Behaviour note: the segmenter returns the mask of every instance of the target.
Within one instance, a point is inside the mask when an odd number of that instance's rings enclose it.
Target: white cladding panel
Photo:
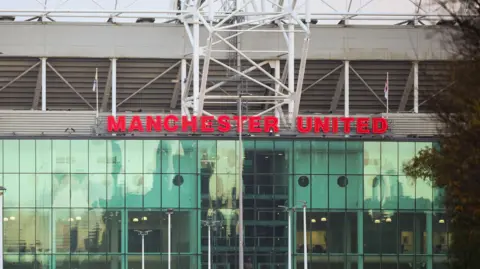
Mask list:
[[[183,25],[167,24],[128,24],[64,23],[0,22],[0,52],[7,56],[58,57],[131,58],[147,58],[176,59],[183,58],[191,52],[191,46]],[[351,60],[443,60],[448,59],[448,54],[442,46],[442,35],[437,27],[385,26],[323,26],[317,25],[311,27],[311,40],[308,59]],[[286,50],[285,40],[281,33],[250,33],[239,37],[243,50]],[[296,34],[296,58],[300,57],[304,38],[304,34]],[[275,55],[267,55],[260,53],[253,53],[248,55],[255,59],[275,58]],[[201,28],[200,44],[204,45],[207,38],[206,30]],[[227,58],[227,53],[214,53],[217,58]],[[226,46],[222,45],[214,49],[225,50]]]

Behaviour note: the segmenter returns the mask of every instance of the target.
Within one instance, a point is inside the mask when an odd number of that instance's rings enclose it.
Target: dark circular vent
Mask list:
[[[340,176],[339,178],[338,176],[337,182],[338,186],[342,187],[346,187],[348,184],[348,178],[345,176]]]
[[[307,187],[309,184],[309,178],[306,176],[301,176],[298,178],[298,182],[299,186],[303,187]]]
[[[377,175],[373,180],[372,183],[372,187],[374,188],[380,185],[381,180],[381,176]]]
[[[181,186],[184,182],[184,178],[180,175],[176,175],[173,180],[173,184],[176,186]]]

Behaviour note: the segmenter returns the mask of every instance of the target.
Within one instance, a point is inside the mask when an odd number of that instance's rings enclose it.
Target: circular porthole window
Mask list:
[[[309,178],[306,176],[301,176],[298,178],[298,182],[299,186],[303,187],[307,187],[309,184]]]
[[[176,175],[173,180],[173,184],[176,186],[181,186],[184,182],[184,178],[180,175]]]
[[[348,184],[348,178],[345,176],[340,176],[339,178],[338,176],[337,182],[338,186],[342,187],[346,187]]]

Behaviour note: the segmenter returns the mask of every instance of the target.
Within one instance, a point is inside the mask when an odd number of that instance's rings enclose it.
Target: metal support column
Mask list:
[[[350,83],[349,76],[350,66],[349,61],[344,61],[344,115],[345,117],[349,117],[349,81]]]
[[[41,58],[41,80],[42,104],[42,111],[46,111],[46,101],[47,103],[46,96],[46,74],[46,63],[47,59],[45,58]]]
[[[198,11],[199,10],[195,10],[193,17],[194,18],[193,23],[193,53],[192,57],[193,71],[193,112],[194,116],[201,115],[203,111],[198,111],[199,107],[200,80],[200,72],[199,59],[200,55],[199,28],[199,24],[200,24],[198,16],[199,16]]]
[[[111,99],[112,107],[112,115],[116,117],[117,107],[116,97],[117,95],[117,59],[113,58],[115,59],[111,59],[112,72],[111,75],[111,95],[112,101]]]
[[[290,23],[288,27],[288,90],[290,95],[294,96],[295,86],[295,44],[295,39],[293,19],[292,17]],[[289,120],[291,125],[294,126],[295,122],[294,115],[294,100],[292,99],[289,103],[288,109],[289,115]]]
[[[181,112],[182,116],[187,115],[188,108],[186,106],[185,101],[184,101],[187,95],[186,91],[187,75],[187,64],[186,59],[182,59],[181,62],[180,82],[181,96],[180,102],[181,108]]]
[[[413,85],[414,93],[414,113],[418,113],[419,111],[419,107],[418,92],[419,88],[418,71],[418,63],[417,61],[413,63],[414,71],[414,87]]]

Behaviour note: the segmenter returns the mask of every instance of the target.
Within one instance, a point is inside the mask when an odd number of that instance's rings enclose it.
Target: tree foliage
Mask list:
[[[447,8],[446,2],[460,2],[464,8],[461,15],[453,10],[448,10],[455,22],[455,26],[443,32],[456,41],[453,48],[455,61],[450,68],[450,79],[453,84],[448,90],[432,98],[428,105],[433,111],[441,126],[439,146],[435,148],[421,151],[417,156],[404,166],[405,174],[415,179],[431,180],[435,185],[444,189],[445,193],[444,200],[447,213],[451,221],[448,224],[453,239],[449,249],[449,264],[451,269],[480,269],[480,21],[478,20],[480,12],[480,0],[450,0],[439,4]]]

